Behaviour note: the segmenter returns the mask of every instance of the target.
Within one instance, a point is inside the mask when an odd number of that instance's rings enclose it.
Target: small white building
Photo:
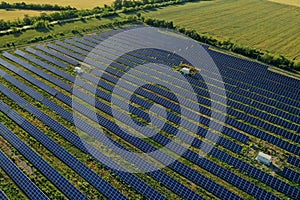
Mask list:
[[[181,72],[185,75],[189,75],[190,73],[190,69],[185,67],[184,66],[181,70]]]
[[[78,74],[82,74],[83,72],[82,68],[78,67],[75,67],[74,71],[78,73]]]
[[[258,157],[257,155],[257,160],[269,166],[270,164],[271,166],[271,156],[262,152],[259,152]]]

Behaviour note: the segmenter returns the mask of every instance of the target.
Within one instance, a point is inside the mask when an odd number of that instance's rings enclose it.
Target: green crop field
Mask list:
[[[91,9],[97,6],[101,7],[105,5],[103,4],[110,5],[114,1],[112,0],[90,0],[86,1],[70,0],[58,1],[60,0],[43,0],[45,1],[37,0],[21,0],[23,1],[17,0],[10,0],[9,3],[22,2],[36,4],[56,4],[62,6],[67,6],[69,5],[78,9]]]
[[[8,10],[0,9],[0,19],[7,21],[7,20],[14,21],[12,20],[23,19],[24,17],[24,15],[33,16],[38,16],[42,13],[51,13],[51,11],[45,11],[27,10],[18,10],[20,9],[14,10]]]
[[[300,46],[300,39],[299,35],[300,29],[300,7],[292,6],[271,2],[267,0],[213,0],[215,1],[188,3],[184,5],[172,6],[142,13],[146,17],[158,18],[172,21],[177,25],[193,29],[202,34],[212,36],[218,39],[224,40],[229,39],[233,42],[244,46],[248,46],[267,51],[276,54],[281,54],[291,59],[297,57],[296,60],[300,60],[300,48],[294,48]]]

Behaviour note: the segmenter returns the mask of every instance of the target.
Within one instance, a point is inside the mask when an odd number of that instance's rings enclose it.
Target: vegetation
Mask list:
[[[141,14],[146,18],[154,18],[163,19],[167,21],[173,21],[176,25],[190,30],[194,30],[201,35],[208,37],[212,37],[220,41],[230,41],[238,46],[255,48],[260,51],[267,52],[272,55],[281,55],[291,60],[300,61],[300,53],[299,48],[294,48],[300,46],[300,41],[298,36],[300,31],[300,26],[296,26],[299,22],[299,16],[300,8],[272,2],[256,0],[251,1],[245,0],[229,0],[225,1],[220,0],[188,3],[178,6],[169,6],[162,9],[144,12]]]
[[[49,4],[54,5],[56,4],[60,6],[70,6],[77,9],[91,9],[95,7],[96,6],[102,7],[106,4],[107,5],[111,5],[112,2],[113,4],[113,0],[91,0],[87,1],[69,0],[62,0],[64,1],[58,0],[9,0],[10,3],[24,2],[27,4]]]
[[[25,2],[17,3],[10,3],[2,1],[0,4],[0,9],[15,9],[32,10],[49,10],[47,11],[56,10],[67,10],[76,9],[69,6],[60,6],[56,4],[55,5],[47,4],[26,4]]]
[[[25,25],[33,25],[36,21],[43,20],[47,20],[50,22],[60,20],[65,20],[79,18],[87,16],[97,15],[97,17],[111,16],[116,14],[116,12],[121,12],[126,13],[135,11],[151,9],[155,8],[164,7],[170,5],[179,4],[187,1],[177,0],[170,0],[164,1],[160,0],[150,1],[127,1],[129,0],[122,1],[116,0],[111,7],[106,5],[104,8],[96,7],[90,10],[65,10],[60,12],[56,12],[48,14],[47,13],[43,13],[39,16],[32,17],[26,16],[21,20],[12,21],[12,22],[8,21],[0,20],[0,30],[6,30],[12,27],[21,27]]]
[[[208,37],[204,35],[200,35],[196,30],[183,28],[178,26],[174,26],[173,21],[168,21],[157,19],[147,18],[143,20],[146,24],[157,27],[161,27],[165,28],[174,29],[198,41],[224,49],[246,56],[250,58],[259,60],[267,64],[273,65],[287,70],[294,71],[300,71],[300,63],[290,60],[285,57],[281,55],[272,55],[267,52],[260,51],[254,48],[240,46],[235,44],[230,41],[226,40],[227,41],[221,41],[216,39],[212,37]]]

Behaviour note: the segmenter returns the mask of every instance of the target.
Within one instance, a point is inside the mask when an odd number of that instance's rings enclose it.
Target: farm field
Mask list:
[[[269,0],[269,1],[278,3],[283,4],[289,5],[296,6],[300,7],[300,0]]]
[[[275,3],[265,0],[225,0],[217,0],[213,1],[188,3],[184,5],[172,6],[142,13],[146,17],[158,18],[172,21],[177,25],[193,29],[202,34],[212,36],[219,39],[225,40],[229,39],[235,43],[264,50],[276,54],[281,54],[291,59],[297,57],[296,60],[300,61],[300,48],[294,48],[300,46],[300,39],[299,35],[300,29],[300,8],[298,7]]]
[[[86,1],[72,0],[66,0],[62,1],[56,0],[42,0],[44,1],[38,0],[22,0],[21,2],[29,3],[36,4],[57,4],[63,6],[67,6],[69,5],[78,9],[91,9],[97,6],[102,7],[106,4],[107,5],[111,5],[113,1],[114,0],[90,0]],[[19,0],[9,0],[10,3],[13,3],[20,2]]]
[[[35,16],[39,16],[42,13],[51,13],[51,11],[44,11],[26,10],[8,10],[0,9],[0,20],[9,21],[7,20],[12,21],[20,19],[21,21],[24,17],[24,15],[27,15],[31,17]]]
[[[208,68],[196,66],[202,72],[181,79],[173,74],[180,74],[173,67],[185,61],[175,53],[156,49],[130,50],[130,44],[134,47],[144,43],[146,37],[166,45],[178,41],[177,36],[157,30],[159,37],[148,29],[141,38],[133,34],[127,35],[117,35],[107,43],[101,42],[123,30],[111,29],[92,34],[79,35],[1,52],[0,59],[0,177],[6,181],[0,183],[0,197],[4,194],[11,198],[24,199],[34,197],[56,199],[145,199],[254,199],[299,199],[300,145],[299,125],[300,113],[299,85],[300,81],[269,71],[267,66],[221,53],[204,47],[215,63],[223,80],[227,92],[222,94],[217,74]],[[188,137],[193,137],[193,142],[183,155],[165,168],[148,173],[125,173],[105,165],[103,161],[111,159],[119,160],[123,167],[133,167],[135,159],[146,163],[150,166],[157,162],[164,162],[160,156],[173,157],[177,149],[187,141],[177,143],[175,148],[170,147],[169,151],[161,150],[161,154],[154,154],[124,158],[104,150],[101,141],[104,136],[110,139],[129,152],[148,152],[160,149],[172,140],[179,129]],[[148,126],[150,113],[154,105],[166,111],[166,116],[160,113],[150,118],[163,121],[165,125],[156,134],[148,138],[128,137],[140,133],[137,126]],[[211,152],[204,158],[199,156],[202,144],[213,145],[206,136],[208,133],[219,137]],[[272,166],[264,165],[255,159],[260,151],[272,156]],[[111,97],[116,87],[120,92],[115,94],[115,117],[110,109],[113,103]],[[197,98],[184,95],[188,93],[185,81],[191,85]],[[212,110],[225,118],[224,127],[219,129],[223,122],[211,114]],[[93,150],[98,154],[92,154],[85,148],[91,144],[101,145]],[[175,93],[163,84],[171,84],[184,93]],[[135,126],[127,125],[124,115],[136,122]],[[81,67],[84,72],[77,75],[74,71],[75,67]],[[122,107],[123,103],[131,103],[128,110]],[[193,110],[193,105],[197,105],[200,110]],[[147,77],[160,83],[147,81]],[[27,180],[26,185],[17,180]],[[124,76],[130,71],[135,75]],[[179,98],[185,99],[182,106]],[[215,126],[210,127],[210,121],[214,122]],[[190,127],[197,126],[196,132]],[[131,102],[126,102],[129,94]],[[224,105],[228,111],[223,112]],[[213,93],[216,99],[210,98]],[[83,140],[77,136],[88,138]]]

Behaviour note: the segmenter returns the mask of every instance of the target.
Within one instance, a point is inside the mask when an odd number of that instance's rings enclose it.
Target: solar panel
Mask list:
[[[57,92],[56,90],[48,85],[32,76],[25,72],[21,70],[15,66],[0,58],[0,65],[4,66],[5,67],[11,71],[15,73],[21,77],[25,79],[29,82],[39,87],[45,91],[53,96],[55,96]]]
[[[140,192],[146,195],[147,196],[151,196],[155,195],[160,196],[156,192],[154,193],[152,188],[146,187],[145,188],[145,184],[129,174],[120,172],[118,170],[114,170],[114,174],[115,173],[121,177],[123,177],[127,179],[125,180],[134,185],[136,189],[140,191],[139,186],[143,186],[144,191]],[[184,196],[194,194],[194,198],[201,199],[201,197],[197,195],[191,190],[187,188],[179,183],[173,180],[174,184],[172,184],[177,186],[177,188],[181,188],[181,192],[175,191],[177,193]],[[50,122],[52,121],[48,118],[44,116],[30,105],[29,104],[26,108],[28,111],[33,113],[39,117],[43,117],[40,119],[45,121],[43,122]],[[61,114],[62,108],[53,103],[50,103],[51,101],[45,98],[42,102],[47,102],[46,105],[56,105],[55,107],[49,107],[57,111]],[[81,129],[86,130],[85,127],[89,128],[87,130],[91,129],[90,125],[79,119],[78,120],[82,122],[82,126],[79,126]],[[165,174],[160,173],[160,175],[156,176],[156,180],[159,176],[159,178],[164,177],[166,178],[169,177]],[[171,190],[175,189],[173,188],[167,184],[169,182],[165,181],[161,181]],[[64,115],[61,116],[65,117],[67,112],[68,111],[64,111]],[[69,116],[73,116],[70,114],[69,112]]]
[[[11,144],[30,162],[46,177],[63,193],[69,198],[72,199],[87,199],[82,193],[69,182],[58,172],[44,160],[34,151],[28,146],[18,137],[8,129],[0,123],[0,133],[3,138],[4,138]],[[16,114],[13,110],[7,115],[11,118],[14,118]],[[26,190],[29,189],[28,187]]]
[[[74,46],[72,46],[68,44],[64,43],[60,41],[57,41],[56,44],[61,46],[72,51],[73,52],[79,53],[81,55],[86,55],[84,56],[88,55],[89,51],[83,50],[80,48],[78,48]]]
[[[287,161],[288,163],[293,165],[299,168],[300,168],[300,159],[297,158],[293,156],[289,156]]]
[[[84,38],[80,38],[74,37],[73,40],[77,42],[79,42],[87,46],[94,47],[96,46],[96,44],[83,39]]]
[[[92,47],[85,45],[81,44],[80,42],[68,39],[66,39],[65,42],[66,42],[80,48],[89,52],[93,50],[93,47]],[[80,41],[82,41],[81,39]]]
[[[69,91],[71,90],[71,86],[68,84],[59,79],[58,79],[47,73],[30,64],[19,58],[7,52],[4,52],[3,55],[4,56],[14,62],[20,65],[36,74],[45,79],[60,87],[65,90]]]
[[[48,45],[47,43],[47,46],[59,52],[69,56],[75,59],[80,61],[84,61],[85,59],[85,57],[80,55],[76,53],[71,52],[59,46],[49,43]]]
[[[28,54],[20,50],[17,50],[15,53],[20,56],[21,56],[25,59],[38,65],[48,70],[53,73],[62,77],[63,78],[72,82],[74,82],[75,78],[75,77],[65,72],[50,65]]]
[[[36,48],[45,52],[62,60],[70,64],[76,66],[80,64],[75,60],[71,58],[65,56],[65,55],[58,52],[52,50],[41,45],[37,45]]]
[[[37,56],[44,59],[45,60],[53,64],[62,68],[67,68],[67,64],[64,63],[56,59],[41,52],[30,47],[27,47],[26,50],[27,51],[35,55],[36,56]]]
[[[282,172],[282,176],[283,176],[298,184],[300,184],[300,173],[297,172],[293,170],[286,167],[285,166]]]
[[[7,113],[12,116],[12,120],[13,120],[33,137],[43,145],[57,157],[72,169],[85,179],[91,184],[100,192],[109,198],[126,199],[120,192],[113,187],[107,182],[95,173],[89,168],[74,157],[68,152],[52,140],[45,134],[24,118],[22,116],[13,111]],[[38,116],[40,119],[50,120],[51,123],[51,118],[44,114],[40,112]],[[8,96],[11,97],[8,93],[3,93]],[[35,109],[32,107],[31,105],[31,109]],[[11,112],[15,114],[11,115]]]
[[[0,190],[0,199],[3,200],[10,200],[8,198],[2,190]]]
[[[50,199],[31,181],[14,163],[13,163],[0,149],[0,158],[1,162],[0,163],[0,167],[5,171],[8,176],[12,178],[12,179],[18,186],[27,196],[27,197],[31,199],[37,199],[46,200]],[[3,192],[0,195],[0,199],[8,199]],[[0,128],[1,130],[5,129],[4,124],[3,126],[0,122]]]

